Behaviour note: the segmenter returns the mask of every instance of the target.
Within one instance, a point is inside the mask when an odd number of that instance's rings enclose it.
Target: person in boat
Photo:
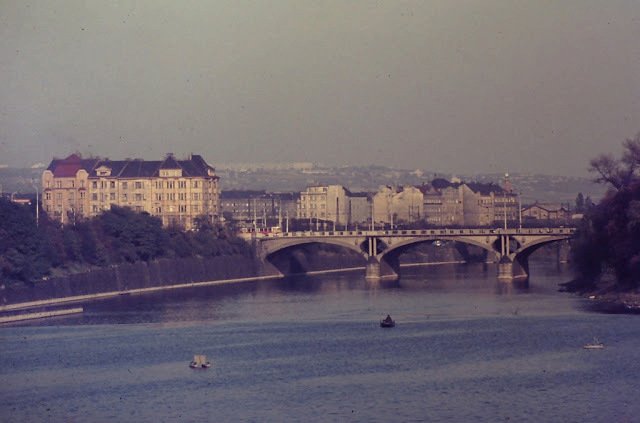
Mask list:
[[[384,322],[388,323],[392,322],[392,319],[389,314],[388,314],[384,320]]]

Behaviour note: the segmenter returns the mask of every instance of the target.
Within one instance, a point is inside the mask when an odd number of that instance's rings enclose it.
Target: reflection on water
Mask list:
[[[587,313],[580,298],[557,292],[557,284],[571,277],[565,269],[534,261],[529,284],[506,284],[495,280],[495,267],[483,265],[404,267],[400,281],[367,282],[361,273],[334,274],[169,291],[141,296],[132,295],[86,304],[84,315],[0,328],[0,413],[4,421],[364,421],[633,421],[640,411],[637,404],[640,332],[634,316]],[[214,367],[204,372],[188,369],[188,361],[198,352],[213,360]],[[580,347],[596,336],[607,344],[603,351],[587,351]],[[395,329],[379,329],[378,320],[389,312],[397,322]]]

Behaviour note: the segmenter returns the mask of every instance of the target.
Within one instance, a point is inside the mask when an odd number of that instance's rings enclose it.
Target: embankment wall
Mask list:
[[[218,280],[278,275],[278,271],[252,258],[236,255],[207,258],[163,259],[151,262],[140,262],[96,269],[88,272],[72,274],[40,281],[30,285],[16,284],[0,287],[0,305],[47,300],[52,299],[132,290]]]

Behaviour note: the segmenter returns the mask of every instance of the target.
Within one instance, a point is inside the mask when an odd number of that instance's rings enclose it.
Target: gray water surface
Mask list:
[[[317,422],[502,422],[639,422],[640,329],[637,316],[592,313],[584,300],[557,291],[557,284],[570,279],[570,273],[554,264],[533,262],[528,287],[496,282],[494,268],[471,265],[405,268],[399,282],[367,283],[361,273],[332,274],[191,289],[87,303],[82,316],[51,319],[0,328],[0,420],[10,422],[52,421],[57,422],[203,422],[280,422],[284,421]],[[187,364],[195,353],[206,354],[214,363],[210,370],[191,370]],[[581,348],[595,336],[606,343],[606,349],[589,351]],[[389,312],[397,322],[395,329],[381,329],[377,322]]]

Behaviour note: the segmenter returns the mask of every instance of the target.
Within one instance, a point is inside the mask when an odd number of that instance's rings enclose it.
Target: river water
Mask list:
[[[284,422],[501,422],[636,422],[640,420],[640,333],[639,316],[594,313],[586,301],[557,291],[557,284],[571,279],[569,271],[554,264],[533,261],[528,287],[497,282],[493,266],[457,265],[404,268],[398,283],[367,283],[359,272],[254,282],[125,297],[85,304],[85,314],[0,327],[0,421],[13,422],[51,421],[56,422]],[[195,353],[205,354],[214,362],[210,370],[192,370],[187,365]],[[581,347],[595,336],[607,344],[604,350],[586,350]],[[377,322],[389,312],[397,322],[395,329],[381,329]]]

